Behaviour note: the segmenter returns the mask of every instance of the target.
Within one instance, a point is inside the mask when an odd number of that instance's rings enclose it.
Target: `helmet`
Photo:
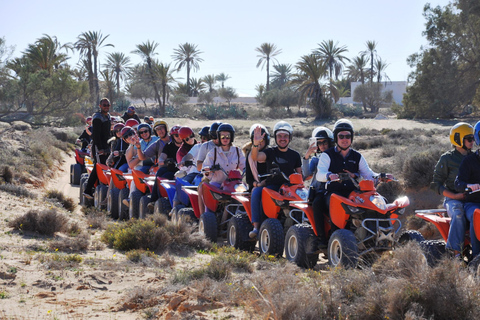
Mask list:
[[[167,123],[163,120],[157,120],[153,125],[153,127],[154,131],[156,127],[160,125],[163,125],[165,127],[165,131],[168,132],[168,127]],[[155,130],[155,134],[158,135],[156,132]]]
[[[264,140],[265,138],[266,144],[267,145],[269,145],[270,139],[270,135],[267,129],[264,125],[260,124],[256,123],[258,124],[254,124],[250,127],[249,132],[250,138],[253,144],[254,133],[254,129],[257,127],[261,127],[261,133],[264,134],[265,132]]]
[[[151,115],[149,118],[149,122],[150,120],[153,124],[154,119],[153,115],[152,117]]]
[[[125,126],[121,131],[121,137],[124,138],[128,135],[130,135],[131,132],[135,133],[135,130],[132,128],[128,126]]]
[[[179,134],[179,131],[181,127],[182,126],[176,125],[174,126],[170,129],[170,130],[169,134],[172,135]]]
[[[456,124],[452,127],[450,131],[450,136],[449,134],[451,144],[457,147],[464,147],[463,143],[465,136],[474,134],[474,129],[470,124],[463,122],[461,122]],[[475,135],[475,141],[478,146],[478,138],[476,134]]]
[[[148,129],[149,132],[151,136],[152,133],[152,130],[150,125],[146,123],[141,123],[143,124],[138,125],[137,130],[139,131],[144,128]]]
[[[285,121],[280,121],[275,124],[273,130],[274,130],[274,134],[276,137],[277,132],[279,131],[283,131],[288,132],[291,140],[293,132],[293,127],[288,123]]]
[[[232,125],[231,125],[227,123],[221,123],[223,124],[219,125],[216,132],[218,137],[218,133],[222,131],[229,132],[230,132],[231,136],[230,143],[233,143],[235,134],[235,130]]]
[[[480,145],[480,121],[476,123],[474,127],[474,133],[475,143],[478,145]]]
[[[179,136],[182,140],[187,138],[193,135],[195,135],[194,134],[193,130],[189,127],[181,127],[178,132]]]
[[[91,122],[93,118],[92,117],[92,116],[88,116],[86,119],[86,123],[90,122],[90,120]]]
[[[213,140],[218,138],[217,135],[217,130],[218,128],[221,124],[221,122],[214,122],[210,127],[209,132],[210,138]]]
[[[337,142],[337,137],[338,133],[344,131],[348,131],[350,132],[352,136],[351,141],[353,142],[354,135],[354,131],[352,122],[350,120],[346,119],[339,119],[334,125],[334,129],[333,133],[335,142]]]
[[[125,126],[126,126],[136,129],[136,128],[139,124],[139,122],[135,119],[129,119],[125,122]]]
[[[211,127],[207,126],[205,126],[197,133],[201,136],[204,136],[209,137],[209,128]]]
[[[114,125],[113,130],[114,132],[118,132],[122,130],[125,126],[123,123],[118,123]]]
[[[316,127],[312,132],[312,138],[322,139],[326,139],[332,141],[334,140],[333,134],[331,130],[325,127]]]
[[[149,116],[145,116],[144,119],[144,121],[148,121],[149,120]]]

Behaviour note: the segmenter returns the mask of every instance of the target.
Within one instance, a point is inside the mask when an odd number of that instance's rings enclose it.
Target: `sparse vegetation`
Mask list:
[[[48,190],[46,193],[46,197],[55,201],[59,203],[62,207],[71,212],[75,211],[76,205],[75,201],[71,198],[66,196],[61,192],[57,190]]]
[[[8,183],[4,184],[0,184],[0,190],[4,191],[19,197],[25,197],[33,199],[35,199],[37,196],[22,185],[19,185]]]
[[[57,232],[65,231],[68,227],[68,218],[64,214],[60,213],[55,208],[40,211],[36,210],[30,210],[25,214],[17,217],[9,223],[9,227],[11,227],[18,231],[22,231],[36,232],[43,235],[51,236]]]

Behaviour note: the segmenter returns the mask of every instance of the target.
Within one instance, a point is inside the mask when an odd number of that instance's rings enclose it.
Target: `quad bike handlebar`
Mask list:
[[[470,188],[465,188],[465,194],[473,194],[477,192],[480,192],[480,189],[474,190],[473,190]]]

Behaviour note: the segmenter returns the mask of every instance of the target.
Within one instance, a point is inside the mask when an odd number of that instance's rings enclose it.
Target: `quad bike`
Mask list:
[[[176,223],[184,221],[188,218],[193,222],[198,222],[200,215],[198,204],[198,186],[200,182],[202,177],[201,175],[197,175],[193,181],[193,184],[181,178],[177,177],[175,180],[175,186],[177,198],[180,204],[175,206],[172,211],[171,220]]]
[[[269,255],[283,255],[285,235],[289,228],[300,221],[302,216],[301,212],[291,210],[290,203],[298,201],[307,201],[308,195],[308,190],[304,185],[302,174],[294,173],[287,178],[277,167],[270,175],[281,175],[286,182],[281,186],[278,192],[267,188],[263,188],[262,193],[262,208],[267,218],[262,223],[258,234],[260,254]]]
[[[71,165],[70,168],[70,183],[74,185],[80,185],[80,181],[82,174],[83,174],[87,172],[85,166],[85,156],[89,156],[89,152],[77,148],[76,150],[75,148],[75,157],[76,163]]]
[[[146,174],[139,170],[132,170],[133,183],[135,184],[136,190],[130,193],[130,201],[128,210],[130,219],[135,218],[144,219],[148,210],[147,206],[150,200],[149,194],[151,194],[152,188],[155,182],[155,175]]]
[[[93,169],[93,163],[92,159],[88,156],[86,156],[85,159],[85,167],[87,172],[83,174],[82,175],[80,180],[79,197],[81,206],[82,205],[88,206],[92,206],[94,204],[93,200],[88,199],[84,197],[84,194],[88,179]]]
[[[253,226],[251,222],[251,194],[248,192],[232,192],[232,198],[237,201],[243,206],[237,207],[235,212],[231,213],[232,216],[229,221],[227,231],[227,243],[237,249],[249,251],[253,251],[255,247],[257,240],[249,237],[249,232],[253,230]]]
[[[96,169],[98,180],[95,187],[94,198],[94,205],[96,209],[102,210],[107,208],[107,205],[103,203],[107,196],[108,187],[111,179],[110,168],[106,165],[98,163],[96,165]]]
[[[242,180],[242,173],[238,170],[232,170],[227,173],[218,165],[216,165],[210,168],[204,168],[203,171],[211,171],[209,172],[221,171],[228,177],[219,188],[210,183],[206,182],[202,184],[203,200],[207,210],[199,217],[199,231],[205,235],[207,239],[213,242],[217,242],[218,236],[225,236],[227,231],[227,225],[230,220],[228,216],[237,208],[241,206],[241,205],[235,202],[231,195],[235,192],[243,192],[247,189]]]
[[[352,191],[348,198],[335,194],[331,194],[329,208],[330,215],[325,217],[325,232],[329,238],[327,250],[329,264],[335,267],[341,265],[347,268],[353,268],[358,265],[359,259],[381,251],[391,250],[398,244],[399,232],[401,228],[401,222],[397,217],[405,212],[405,207],[409,205],[408,197],[397,198],[393,203],[388,204],[385,199],[377,192],[373,180],[363,180],[358,183],[347,173],[339,173],[339,180],[327,182],[327,190],[330,183],[349,180],[354,183],[356,190]],[[303,267],[313,267],[317,263],[319,252],[317,248],[317,231],[314,222],[312,205],[307,201],[290,202],[292,209],[289,214],[296,223],[288,230],[285,242],[285,251],[287,259]],[[402,234],[403,239],[421,236],[418,232]],[[296,219],[295,212],[301,213],[301,219]]]
[[[120,170],[113,168],[110,169],[111,174],[111,178],[109,190],[107,194],[107,211],[110,212],[111,217],[116,220],[117,219],[120,221],[128,219],[128,211],[125,207],[122,211],[123,202],[122,204],[123,199],[128,198],[129,194],[130,183],[132,182],[133,178],[132,174],[125,173]]]

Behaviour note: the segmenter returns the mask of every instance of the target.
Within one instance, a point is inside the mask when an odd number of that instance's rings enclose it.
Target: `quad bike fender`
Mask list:
[[[154,177],[144,173],[142,171],[133,169],[135,170],[132,170],[133,182],[134,182],[137,189],[138,190],[144,194],[150,193],[154,182]]]
[[[109,185],[111,177],[110,171],[109,167],[103,164],[99,163],[97,163],[96,166],[97,176],[100,182],[105,185]]]
[[[238,201],[244,208],[248,216],[250,222],[251,220],[252,222],[251,213],[251,202],[250,193],[243,193],[241,194],[234,194],[233,193],[232,198]]]
[[[341,229],[344,229],[348,220],[350,215],[346,213],[345,209],[343,208],[342,203],[352,204],[350,205],[355,206],[357,205],[348,199],[336,194],[331,194],[330,199],[330,204],[329,209],[331,221],[334,225]]]
[[[89,155],[88,154],[87,152],[84,152],[80,149],[75,149],[75,155],[76,163],[80,164],[80,165],[84,166],[85,162],[85,156]]]
[[[473,215],[473,220],[475,235],[479,241],[480,239],[480,209],[476,208]]]
[[[301,210],[306,216],[316,236],[318,236],[318,232],[316,226],[314,222],[314,215],[312,206],[305,202],[306,203],[300,202],[290,202],[290,206],[297,209]]]
[[[177,198],[181,203],[187,206],[191,205],[190,204],[190,200],[188,196],[182,188],[184,186],[190,187],[192,184],[185,180],[181,178],[176,178],[176,182],[175,184],[176,188]]]
[[[202,186],[203,196],[203,200],[206,207],[212,212],[216,212],[218,207],[218,200],[217,200],[213,197],[212,192],[219,193],[223,193],[222,190],[214,186],[209,183],[203,183]]]
[[[182,190],[183,191],[186,193],[189,198],[191,204],[194,211],[194,213],[197,219],[199,219],[200,215],[198,200],[198,190],[195,188],[183,187]]]
[[[111,173],[111,180],[116,188],[120,190],[126,187],[127,187],[127,181],[125,173],[124,173],[120,170],[112,168],[110,169]]]
[[[159,189],[163,189],[166,192],[168,200],[169,200],[171,206],[173,207],[173,200],[175,196],[176,191],[176,187],[174,183],[170,183],[172,182],[169,180],[163,180],[159,187]],[[162,192],[163,191],[159,192],[162,193]]]
[[[277,219],[279,213],[281,209],[276,203],[283,202],[284,198],[277,192],[273,190],[267,188],[263,188],[262,193],[262,204],[263,210],[266,216],[269,218]]]
[[[431,210],[415,210],[416,216],[426,221],[433,223],[440,233],[445,242],[447,241],[450,227],[451,219],[450,217],[445,217],[446,210],[442,209],[435,209]],[[474,220],[475,218],[475,212],[474,214]]]

